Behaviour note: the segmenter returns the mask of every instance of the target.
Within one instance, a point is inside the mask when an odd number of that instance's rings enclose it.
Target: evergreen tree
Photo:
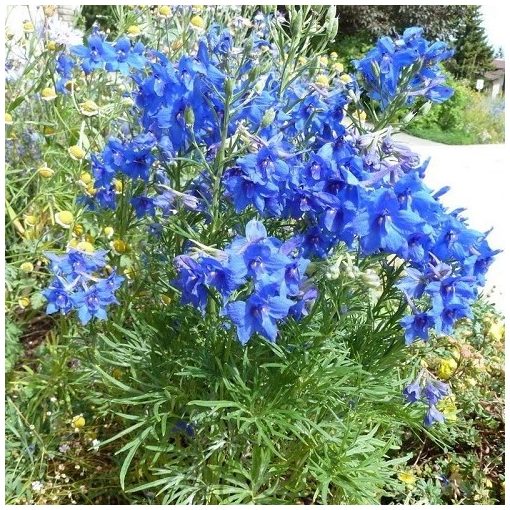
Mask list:
[[[455,44],[456,55],[448,67],[456,78],[464,78],[472,82],[478,78],[483,77],[484,73],[493,68],[492,62],[494,58],[494,51],[488,42],[482,22],[482,17],[480,6],[469,6],[469,10],[464,17],[458,29]]]

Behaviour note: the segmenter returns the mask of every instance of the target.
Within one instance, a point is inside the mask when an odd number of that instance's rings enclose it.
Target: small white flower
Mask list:
[[[59,450],[60,452],[65,454],[66,453],[70,450],[70,446],[66,443],[59,445]]]
[[[37,481],[32,482],[31,487],[32,485],[32,490],[36,492],[40,492],[43,490],[44,486],[43,482],[37,480]]]

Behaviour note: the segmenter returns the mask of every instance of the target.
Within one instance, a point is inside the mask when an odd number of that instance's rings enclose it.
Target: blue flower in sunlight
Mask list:
[[[403,394],[408,403],[413,403],[419,401],[421,397],[421,392],[420,377],[405,387],[403,391]]]
[[[153,199],[144,195],[140,195],[132,198],[130,202],[134,209],[137,219],[147,215],[154,216],[156,213],[154,201]]]
[[[254,334],[258,333],[271,342],[275,342],[277,335],[277,321],[285,318],[294,302],[283,295],[278,293],[275,295],[273,286],[268,286],[251,295],[246,301],[237,301],[226,305],[226,314],[232,321],[236,325],[238,338],[242,345],[245,345]]]
[[[143,56],[144,48],[143,43],[137,42],[132,48],[130,40],[126,37],[121,37],[114,43],[114,50],[116,55],[115,59],[106,62],[106,70],[114,72],[117,71],[126,76],[130,73],[130,67],[139,70],[143,68],[145,64],[145,57]]]
[[[112,63],[116,58],[116,52],[112,45],[104,40],[104,38],[100,36],[98,32],[95,32],[88,37],[87,42],[87,46],[83,45],[74,46],[70,49],[72,53],[80,58],[83,71],[88,74],[97,69],[104,67],[106,63]]]
[[[67,283],[63,278],[55,278],[46,289],[41,292],[48,302],[46,313],[51,314],[59,312],[65,315],[73,309],[72,292],[77,282]]]
[[[101,287],[94,285],[83,291],[75,293],[71,298],[74,306],[77,310],[79,318],[82,324],[87,324],[92,318],[96,318],[100,320],[107,320],[106,307],[113,303],[119,304],[112,292],[107,288],[103,286]]]
[[[427,383],[424,387],[423,392],[424,397],[430,405],[435,405],[443,398],[450,394],[450,389],[449,385],[438,380],[429,379]]]

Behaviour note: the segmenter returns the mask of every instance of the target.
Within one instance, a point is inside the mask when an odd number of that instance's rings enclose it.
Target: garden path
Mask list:
[[[493,228],[487,239],[492,248],[506,249],[505,253],[499,255],[489,270],[484,294],[493,289],[491,296],[499,311],[505,311],[504,293],[507,293],[508,277],[505,260],[510,249],[507,245],[509,230],[507,213],[510,197],[506,186],[508,171],[505,144],[479,145],[447,145],[418,138],[402,133],[395,135],[395,139],[408,145],[422,156],[431,158],[426,177],[428,186],[436,190],[446,185],[451,187],[450,191],[442,196],[442,202],[452,210],[459,207],[466,207],[465,215],[468,219],[471,227],[483,232]]]

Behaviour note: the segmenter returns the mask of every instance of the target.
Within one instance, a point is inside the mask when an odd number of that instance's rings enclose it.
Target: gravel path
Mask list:
[[[459,207],[467,208],[464,214],[468,219],[471,227],[482,232],[494,228],[487,238],[492,248],[505,249],[508,236],[508,224],[509,218],[505,215],[510,201],[509,190],[505,187],[508,161],[505,145],[465,145],[461,146],[447,145],[417,138],[400,132],[394,139],[404,142],[423,157],[431,157],[426,176],[427,185],[436,190],[444,186],[450,186],[450,191],[441,197],[442,202],[452,210]],[[491,292],[491,299],[501,311],[505,310],[504,295],[508,280],[506,272],[506,252],[499,255],[489,270],[484,294]]]

